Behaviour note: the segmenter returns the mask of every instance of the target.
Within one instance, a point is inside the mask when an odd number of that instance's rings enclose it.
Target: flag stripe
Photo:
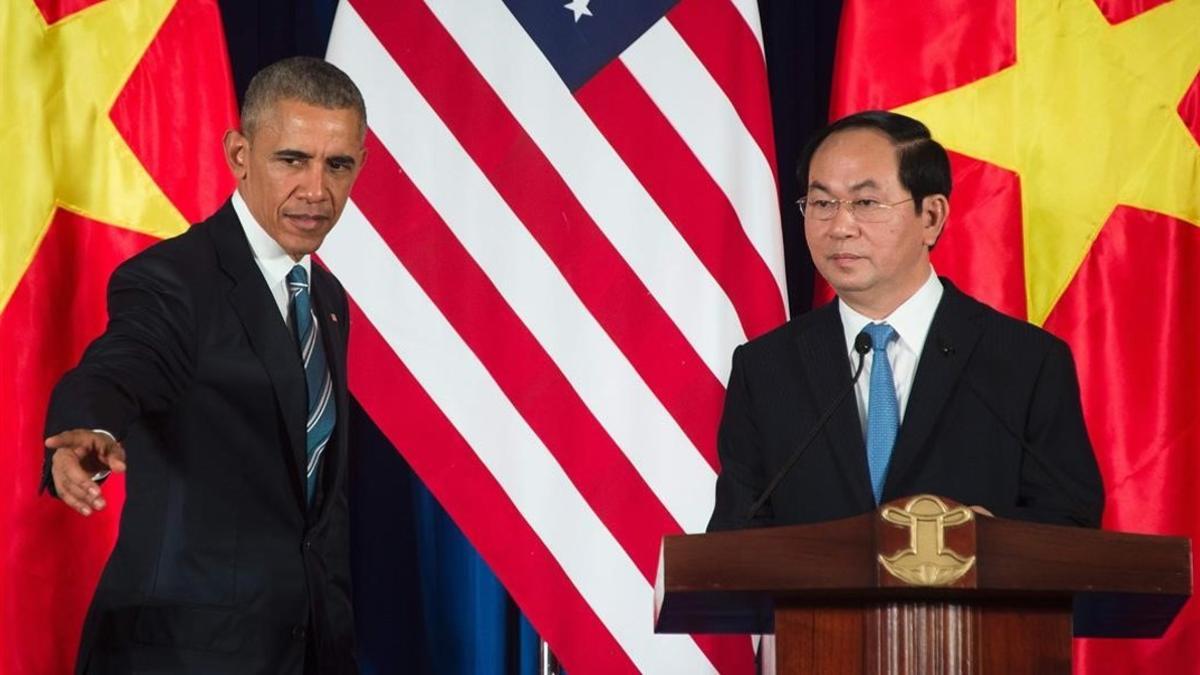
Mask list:
[[[731,0],[731,3],[736,11],[753,35],[758,46],[759,51],[763,53],[763,37],[759,19],[758,6],[758,0]],[[762,67],[765,69],[765,59]]]
[[[728,0],[682,0],[666,16],[683,39],[704,65],[729,100],[771,167],[776,165],[768,81],[760,35],[757,6],[751,2],[739,7]],[[747,8],[753,16],[745,20],[737,15]]]
[[[454,41],[502,100],[519,125],[544,154],[612,245],[635,272],[721,384],[728,374],[730,352],[745,339],[732,304],[674,227],[596,128],[512,15],[499,3],[462,3],[437,1],[429,5]]]
[[[636,396],[647,384],[675,422],[687,437],[672,438],[672,429],[633,429],[613,436],[627,452],[639,446],[652,456],[657,472],[634,460],[683,526],[698,522],[693,508],[676,509],[673,504],[679,500],[711,507],[708,498],[686,497],[679,470],[695,477],[712,476],[712,469],[703,472],[684,456],[698,448],[710,467],[716,467],[715,420],[723,393],[722,383],[708,371],[684,336],[654,302],[631,269],[596,228],[568,188],[443,31],[432,16],[412,4],[385,12],[373,7],[366,13],[385,44],[406,45],[391,52],[401,66],[377,90],[379,96],[395,95],[409,87],[399,80],[410,77],[425,99],[405,100],[404,106],[433,106],[470,156],[458,170],[449,171],[447,165],[461,151],[450,136],[428,124],[418,133],[415,117],[398,124],[386,119],[375,126],[386,145],[412,161],[399,160],[408,172],[423,172],[429,178],[418,186],[460,237],[493,236],[497,223],[512,220],[511,208],[537,244],[498,258],[496,268],[483,264],[494,279],[519,260],[521,274],[533,274],[536,263],[548,253],[569,285],[572,305],[576,293],[635,369],[626,386],[588,400],[590,405],[612,407],[605,401],[618,391]],[[574,309],[546,301],[547,288],[535,284],[524,299],[500,289],[526,320],[525,303],[532,312]],[[358,47],[351,74],[368,82],[382,78],[387,56],[364,60]],[[568,350],[591,361],[595,358],[557,313],[546,322],[546,330],[572,336]],[[476,198],[464,199],[462,172],[477,173],[481,168],[487,175]],[[599,386],[616,387],[612,373],[585,366]],[[506,203],[484,213],[484,205],[496,201],[491,189],[499,191]],[[469,247],[477,259],[493,251],[493,242],[486,247]],[[444,135],[448,141],[423,153],[416,148],[429,144]],[[445,198],[433,196],[435,182],[444,186]],[[442,158],[436,167],[422,159],[430,155]],[[613,363],[617,375],[628,369],[625,364]],[[654,447],[655,439],[665,440],[667,444]],[[395,126],[394,140],[385,136]],[[473,223],[489,223],[486,229]]]
[[[707,70],[669,22],[664,20],[652,26],[621,55],[620,59],[681,136],[728,198],[763,261],[782,257],[782,239],[773,168],[761,148],[742,122],[738,112]],[[785,297],[786,282],[781,268],[775,276],[776,294]]]
[[[357,306],[352,301],[353,347],[349,352],[350,383],[356,399],[394,446],[403,450],[408,463],[460,527],[470,535],[472,541],[509,592],[530,616],[554,615],[556,620],[537,626],[541,635],[555,645],[556,654],[567,663],[585,664],[601,673],[637,673],[636,667],[568,579],[561,567],[515,508],[507,494],[426,393]],[[478,514],[487,514],[488,523],[480,527]]]
[[[713,667],[690,636],[653,634],[651,606],[652,588],[576,490],[546,447],[508,402],[502,390],[405,269],[352,201],[346,207],[338,226],[324,242],[321,256],[337,274],[364,314],[512,500],[518,511],[561,565],[568,578],[642,672],[660,672],[668,668],[691,672],[710,672]],[[468,533],[496,527],[489,510],[473,513],[460,523]],[[442,458],[443,450],[435,445],[424,450]]]
[[[673,517],[684,528],[702,527],[713,502],[711,491],[694,489],[695,484],[708,485],[716,478],[713,469],[587,311],[522,223],[515,217],[471,159],[364,25],[352,29],[348,20],[338,25],[355,49],[344,52],[331,46],[330,56],[354,78],[372,106],[405,112],[374,121],[373,131],[457,237],[568,379],[611,437],[627,455]],[[692,373],[711,378],[703,368],[695,368]],[[422,159],[437,156],[436,165]]]
[[[367,146],[371,160],[360,176],[355,195],[355,203],[464,340],[552,453],[579,491],[637,565],[648,582],[653,582],[658,553],[657,533],[677,532],[681,529],[584,404],[577,393],[457,239],[399,169],[385,147],[369,135]],[[444,269],[455,269],[454,276],[440,273]]]
[[[725,194],[700,164],[688,146],[620,62],[613,62],[576,93],[576,98],[622,158],[636,173],[734,303],[738,311],[743,331],[748,335],[760,334],[780,324],[785,319],[782,298],[770,269],[752,245]],[[724,393],[723,388],[716,393],[716,406],[720,405]],[[707,412],[715,419],[719,408]]]

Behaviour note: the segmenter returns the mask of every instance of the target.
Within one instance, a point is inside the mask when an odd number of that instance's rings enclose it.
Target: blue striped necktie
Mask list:
[[[872,488],[876,504],[880,503],[883,487],[899,426],[899,409],[892,369],[887,353],[887,346],[897,336],[894,328],[887,324],[871,323],[863,329],[872,339],[873,356],[869,388],[867,422],[867,456]]]
[[[321,457],[330,439],[336,420],[336,410],[332,395],[332,382],[319,332],[319,326],[312,309],[307,272],[302,265],[295,265],[287,275],[292,325],[304,366],[307,392],[307,419],[306,430],[307,440],[306,493],[309,506],[313,503]]]

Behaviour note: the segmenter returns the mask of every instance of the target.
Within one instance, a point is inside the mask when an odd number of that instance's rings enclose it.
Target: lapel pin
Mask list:
[[[949,343],[944,337],[939,337],[938,340],[940,350],[943,355],[947,357],[954,355],[956,351],[954,346]]]
[[[335,323],[338,321],[337,315],[334,313],[330,313],[330,320]]]

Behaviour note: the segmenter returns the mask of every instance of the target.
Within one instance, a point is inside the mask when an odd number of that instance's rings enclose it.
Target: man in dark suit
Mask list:
[[[719,434],[720,469],[710,530],[822,521],[861,514],[884,502],[918,493],[938,494],[975,507],[981,514],[1054,523],[1099,526],[1103,503],[1102,484],[1083,419],[1077,378],[1068,345],[1039,328],[1003,315],[965,295],[932,271],[929,253],[942,232],[949,211],[950,169],[946,153],[921,122],[893,113],[871,111],[847,117],[825,128],[811,141],[799,166],[806,238],[816,268],[837,293],[838,299],[736,349]]]
[[[309,259],[339,217],[364,160],[365,108],[360,92],[342,71],[318,59],[294,58],[269,66],[251,81],[242,108],[242,131],[229,131],[223,141],[227,162],[237,181],[237,193],[211,218],[125,262],[110,279],[107,328],[54,390],[48,413],[44,486],[85,516],[105,506],[99,480],[105,471],[127,471],[127,496],[116,545],[100,580],[82,632],[77,671],[91,673],[354,673],[355,665],[348,540],[346,347],[348,335],[347,300],[339,282]]]

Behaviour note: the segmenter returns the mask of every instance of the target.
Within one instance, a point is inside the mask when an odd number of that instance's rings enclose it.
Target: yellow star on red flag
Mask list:
[[[0,80],[0,145],[13,154],[0,164],[0,302],[2,312],[49,227],[56,208],[64,208],[97,221],[162,237],[178,234],[188,226],[186,220],[153,180],[109,118],[109,111],[172,8],[176,0],[105,0],[48,25],[33,0],[6,0],[0,4],[0,25],[5,26],[0,55],[5,75]]]
[[[1200,147],[1177,112],[1178,105],[1200,68],[1200,0],[1175,0],[1111,26],[1092,0],[1018,0],[1016,6],[1017,63],[986,78],[896,109],[924,121],[947,148],[1013,171],[1020,176],[1028,318],[1041,325],[1064,292],[1102,227],[1118,204],[1136,207],[1200,225]]]

